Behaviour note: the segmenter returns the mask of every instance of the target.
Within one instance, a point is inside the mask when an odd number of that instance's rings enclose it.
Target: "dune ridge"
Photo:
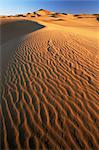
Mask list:
[[[99,129],[99,119],[98,115],[99,105],[98,97],[99,93],[99,81],[98,83],[99,75],[99,55],[98,50],[99,48],[98,37],[92,36],[91,33],[95,33],[92,29],[87,31],[83,28],[84,33],[82,35],[82,28],[77,29],[77,28],[64,27],[63,30],[61,25],[53,24],[38,20],[39,24],[45,27],[24,35],[26,37],[18,43],[16,48],[12,57],[8,62],[6,69],[2,74],[1,91],[1,103],[0,107],[1,129],[1,147],[4,149],[73,149],[93,149],[98,150],[99,146],[99,137],[98,133]],[[90,33],[90,36],[86,36],[87,33]]]

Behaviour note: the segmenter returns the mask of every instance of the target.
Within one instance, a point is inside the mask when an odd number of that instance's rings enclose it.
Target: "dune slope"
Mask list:
[[[99,130],[98,113],[99,107],[98,94],[99,96],[98,81],[99,59],[98,48],[99,50],[98,38],[94,36],[86,36],[87,31],[83,29],[67,28],[61,26],[57,26],[50,24],[43,23],[44,28],[31,33],[25,36],[25,39],[20,42],[17,47],[13,56],[8,63],[6,71],[2,74],[1,93],[1,103],[0,107],[1,125],[2,128],[0,132],[2,134],[1,143],[2,148],[6,149],[10,148],[25,149],[33,148],[40,149],[93,149],[98,150],[99,146],[99,136],[98,132]],[[91,33],[89,29],[87,33]]]

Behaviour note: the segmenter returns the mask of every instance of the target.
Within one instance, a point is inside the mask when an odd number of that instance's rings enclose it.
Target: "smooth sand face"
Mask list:
[[[36,149],[93,149],[98,149],[98,138],[99,140],[98,128],[99,124],[98,119],[99,101],[98,103],[99,86],[98,82],[99,76],[98,69],[99,71],[99,30],[95,15],[81,15],[79,16],[55,14],[55,18],[50,16],[54,13],[47,12],[46,16],[40,9],[42,15],[38,17],[31,17],[31,13],[25,17],[7,17],[1,19],[2,23],[2,37],[1,42],[2,66],[1,71],[2,75],[1,90],[1,103],[0,107],[1,129],[1,147],[5,149],[11,148],[9,149],[27,149],[31,148]],[[7,31],[7,36],[5,35]]]

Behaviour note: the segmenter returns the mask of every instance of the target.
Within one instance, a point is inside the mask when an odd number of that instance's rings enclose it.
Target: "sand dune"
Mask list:
[[[26,17],[27,21],[22,19],[20,21],[11,19],[2,18],[2,35],[5,35],[7,30],[7,37],[3,36],[1,46],[6,47],[6,43],[9,57],[6,56],[7,61],[2,60],[5,64],[2,68],[1,96],[0,109],[1,127],[0,131],[1,137],[1,145],[2,149],[76,149],[76,150],[83,149],[92,149],[99,150],[99,118],[98,114],[99,110],[99,101],[98,97],[99,93],[99,81],[98,83],[99,75],[99,36],[98,38],[99,31],[97,23],[93,19],[89,22],[90,26],[89,29],[86,22],[83,18],[84,22],[80,28],[79,21],[75,23],[76,27],[70,21],[70,26],[61,25],[61,23],[46,21],[45,16],[32,19],[34,18]],[[72,17],[66,15],[68,20]],[[4,55],[4,49],[2,48],[3,53]],[[13,32],[11,31],[13,26]],[[10,54],[11,50],[13,53]]]
[[[32,21],[26,20],[20,20],[10,19],[10,23],[9,21],[7,22],[6,20],[2,21],[1,26],[0,24],[1,32],[1,36],[2,36],[1,40],[1,44],[5,44],[4,43],[9,41],[9,40],[23,36],[25,36],[25,35],[37,30],[43,28],[44,26]],[[15,32],[16,31],[18,32]]]

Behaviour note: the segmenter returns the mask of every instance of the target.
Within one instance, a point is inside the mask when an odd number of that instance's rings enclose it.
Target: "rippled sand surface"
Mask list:
[[[2,76],[1,85],[0,119],[1,121],[1,145],[2,149],[53,149],[73,149],[77,150],[84,149],[90,149],[99,150],[99,92],[99,42],[99,32],[98,23],[95,18],[89,17],[89,19],[82,15],[82,18],[77,18],[77,16],[69,15],[58,15],[57,19],[65,19],[56,21],[56,16],[54,20],[50,17],[43,16],[36,18],[28,17],[19,17],[1,18],[1,33],[2,37],[1,44],[1,78]],[[65,22],[67,18],[68,22]]]

